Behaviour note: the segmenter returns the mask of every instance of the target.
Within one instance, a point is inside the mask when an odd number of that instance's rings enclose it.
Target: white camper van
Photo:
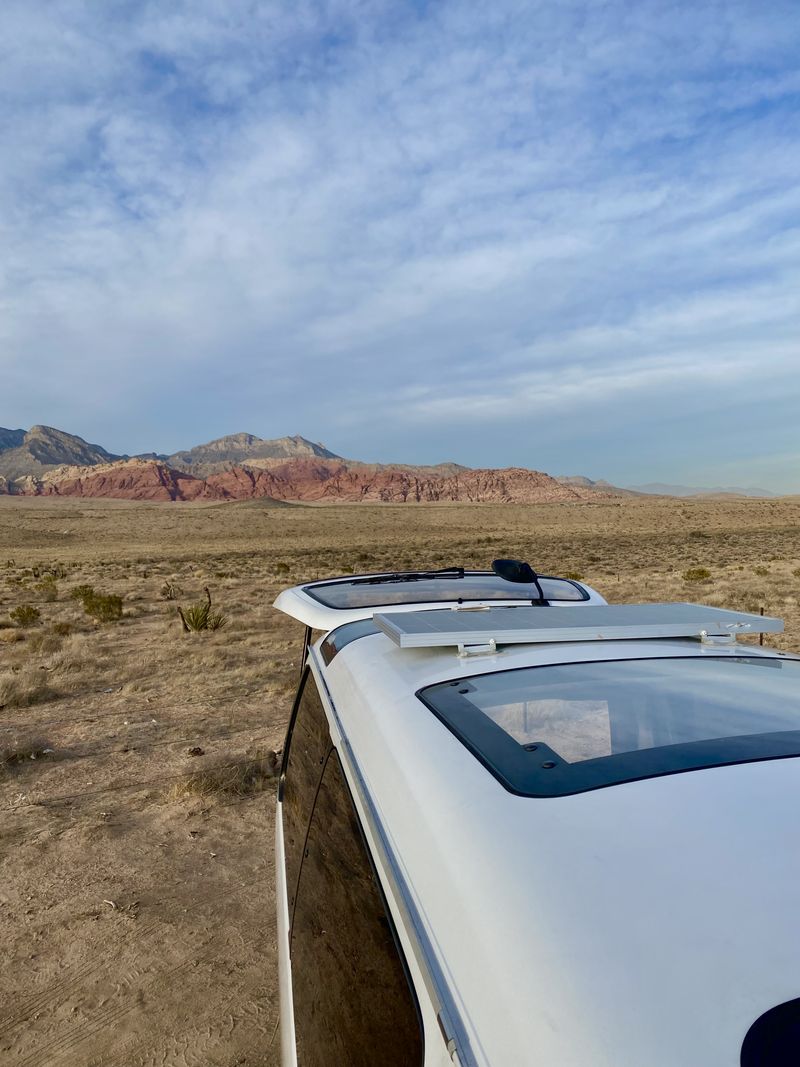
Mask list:
[[[736,639],[738,635],[780,631],[781,620],[689,604],[611,605],[582,583],[538,575],[518,561],[497,561],[493,572],[446,571],[353,576],[308,584],[281,592],[275,606],[306,626],[304,664],[284,750],[276,829],[282,1060],[292,1067],[795,1067],[800,1059],[800,658]]]

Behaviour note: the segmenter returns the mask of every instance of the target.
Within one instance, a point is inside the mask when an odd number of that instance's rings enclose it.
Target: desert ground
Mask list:
[[[787,632],[769,643],[800,652],[800,500],[677,500],[637,498],[572,504],[506,505],[275,506],[263,501],[227,504],[160,504],[102,500],[0,497],[0,935],[4,949],[0,980],[0,1063],[22,1067],[264,1066],[277,1063],[273,827],[277,763],[298,673],[301,628],[271,609],[275,593],[290,583],[357,571],[464,564],[485,567],[498,555],[526,559],[543,572],[582,576],[612,601],[686,599],[783,615]],[[176,608],[202,602],[206,586],[225,624],[213,632],[185,633]]]

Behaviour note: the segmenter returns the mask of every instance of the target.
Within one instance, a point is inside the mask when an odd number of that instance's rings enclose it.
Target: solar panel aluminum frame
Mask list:
[[[591,605],[559,608],[546,612],[534,607],[492,607],[475,610],[447,609],[400,613],[383,612],[374,614],[374,623],[401,648],[467,647],[474,645],[528,644],[562,642],[614,640],[661,639],[783,632],[783,619],[687,603],[663,604]]]

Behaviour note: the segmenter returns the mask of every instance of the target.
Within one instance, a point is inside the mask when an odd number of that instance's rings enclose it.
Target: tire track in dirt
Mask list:
[[[252,1022],[263,1035],[264,1065],[272,1062],[269,1057],[274,1053],[273,1060],[277,1063],[277,1051],[270,1039],[276,1019],[268,1019],[265,1025],[258,1024],[256,1018],[261,1012],[257,1002],[248,1006],[241,1006],[241,994],[237,991],[232,993],[220,1007],[218,1015],[227,1022],[227,1026],[219,1025],[215,1031],[208,1025],[201,1029],[196,1027],[182,1032],[184,1049],[180,1051],[173,1048],[148,1050],[138,1062],[137,1067],[210,1067],[213,1044],[231,1040],[240,1022],[252,1017]],[[124,1042],[123,1047],[110,1057],[100,1053],[87,1060],[87,1067],[131,1067],[137,1044],[141,1044],[141,1039],[135,1036]],[[270,1004],[271,1014],[277,1016],[277,1006]],[[226,1051],[224,1061],[226,1065],[231,1061]]]
[[[62,1035],[55,1035],[50,1039],[38,1043],[34,1049],[18,1061],[18,1067],[41,1067],[43,1056],[49,1056],[46,1062],[52,1063],[67,1053],[71,1056],[78,1047],[101,1032],[106,1031],[137,1006],[132,998],[126,1003],[111,1005],[103,1009],[86,1023],[77,1023],[72,1032]],[[152,989],[165,981],[178,975],[190,965],[212,959],[216,954],[216,948],[207,948],[211,943],[211,939],[202,945],[208,950],[199,954],[195,952],[186,955],[181,961],[144,984],[140,984],[138,988]],[[133,984],[123,979],[123,989],[115,992],[112,997],[117,998],[121,992],[130,990]]]
[[[137,1001],[129,997],[127,1002],[115,1006],[111,1004],[87,1024],[78,1024],[75,1033],[66,1035],[62,1038],[56,1037],[48,1044],[41,1044],[25,1058],[18,1062],[21,1067],[36,1067],[40,1062],[38,1058],[42,1052],[52,1051],[56,1061],[65,1054],[71,1055],[82,1043],[109,1029],[137,1007]],[[193,950],[166,970],[156,974],[146,982],[136,981],[147,973],[147,968],[131,977],[131,967],[120,986],[111,996],[115,999],[122,995],[131,993],[135,990],[148,990],[152,995],[167,982],[191,966],[206,962],[213,962],[219,951],[214,945],[215,935],[225,926],[226,920],[224,916],[214,925],[212,935],[199,948],[207,951]],[[261,883],[260,879],[245,883],[221,898],[226,903],[243,890]],[[224,1013],[239,999],[239,993],[233,993],[223,1005]],[[231,1013],[231,1033],[235,1027],[235,1013]],[[104,1057],[101,1062],[104,1066],[113,1062]],[[194,1061],[202,1064],[207,1061],[201,1059]],[[68,1064],[75,1060],[69,1059]]]
[[[0,1038],[6,1037],[12,1030],[28,1021],[32,1015],[39,1015],[63,1001],[87,977],[107,969],[115,961],[111,953],[117,951],[126,943],[133,940],[143,940],[158,929],[163,924],[155,919],[142,926],[137,924],[127,931],[110,940],[104,953],[105,959],[100,963],[93,958],[74,969],[66,980],[60,980],[38,993],[31,995],[13,1015],[4,1018],[0,1017]],[[228,900],[246,888],[250,888],[261,883],[264,878],[259,878],[244,883],[219,899]],[[209,902],[202,900],[189,905],[184,912],[190,912]],[[186,880],[173,885],[186,885]],[[134,952],[134,960],[138,956]]]
[[[57,1034],[48,1040],[41,1042],[18,1062],[18,1067],[41,1067],[42,1062],[50,1062],[72,1052],[86,1041],[115,1024],[136,1007],[136,1000],[129,998],[128,1003],[114,1004],[121,993],[135,987],[136,979],[130,981],[127,975],[122,982],[122,988],[111,994],[111,1002],[86,1023],[77,1023],[68,1034]],[[139,989],[156,989],[192,965],[214,959],[218,952],[212,936],[188,953],[175,964],[146,982],[137,984]],[[88,973],[95,973],[110,966],[115,961],[109,956],[99,968],[94,961],[88,963],[70,979],[68,986],[71,990]],[[246,889],[262,883],[263,876],[239,886],[216,900],[226,903]],[[48,1006],[55,1006],[55,1001],[63,999],[64,985],[60,984],[48,999]],[[228,920],[223,915],[212,928],[214,933],[218,932]],[[134,952],[128,971],[134,970],[141,953]],[[126,938],[118,938],[114,946],[118,949]],[[149,967],[143,966],[139,974],[146,974]],[[153,923],[147,931],[152,931],[157,924]],[[49,1054],[49,1061],[43,1061],[42,1057]]]

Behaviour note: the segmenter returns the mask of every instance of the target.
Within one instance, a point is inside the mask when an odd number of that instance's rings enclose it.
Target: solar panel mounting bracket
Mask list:
[[[458,650],[457,654],[459,658],[466,658],[483,655],[493,655],[497,653],[496,641],[492,638],[487,643],[477,644],[458,643]]]

